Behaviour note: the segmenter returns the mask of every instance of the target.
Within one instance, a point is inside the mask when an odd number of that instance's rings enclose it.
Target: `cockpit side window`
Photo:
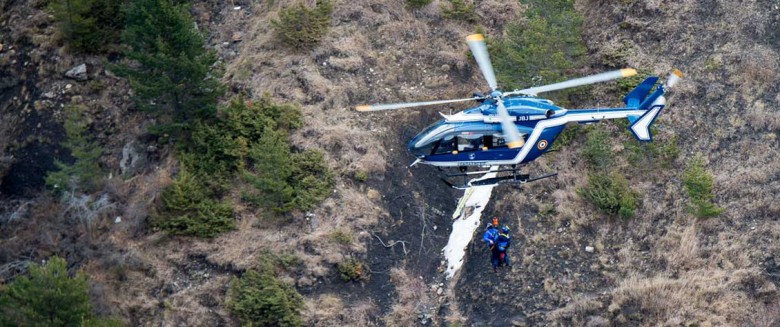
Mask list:
[[[497,133],[487,134],[484,137],[484,144],[486,144],[488,148],[500,148],[507,147],[505,138],[503,134]],[[527,140],[529,135],[526,133],[521,133],[520,137],[524,140]]]
[[[473,133],[469,132],[467,133],[461,133],[458,137],[458,151],[462,152],[465,151],[471,151],[478,150],[482,148],[482,133]]]
[[[492,142],[490,148],[495,148],[506,147],[506,142],[504,136],[501,134],[496,133],[496,134],[491,135]]]
[[[457,149],[456,141],[456,137],[453,135],[448,135],[439,141],[433,150],[433,154],[441,154],[450,153]]]

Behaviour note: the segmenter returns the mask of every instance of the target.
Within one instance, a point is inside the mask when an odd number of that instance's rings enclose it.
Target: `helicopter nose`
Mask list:
[[[408,151],[414,156],[421,159],[426,157],[429,153],[427,152],[430,151],[429,147],[425,146],[421,147],[417,147],[416,144],[416,137],[415,139],[408,143]]]
[[[414,156],[417,158],[425,158],[426,154],[422,148],[415,147],[413,144],[410,144],[408,148],[409,152]]]

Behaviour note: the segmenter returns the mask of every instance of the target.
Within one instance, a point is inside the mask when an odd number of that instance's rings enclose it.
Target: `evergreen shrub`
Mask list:
[[[66,261],[58,257],[52,257],[44,265],[32,264],[29,268],[29,276],[20,276],[6,286],[0,289],[0,326],[122,326],[121,321],[108,318],[99,318],[94,315],[90,301],[90,287],[85,274],[79,273],[72,277],[68,276]]]
[[[295,288],[277,279],[272,263],[265,260],[257,270],[252,269],[248,270],[239,278],[233,277],[228,294],[227,306],[239,319],[243,325],[272,326],[302,326],[301,310],[304,305],[302,297]]]
[[[326,35],[330,25],[333,6],[330,0],[318,0],[312,9],[301,3],[281,10],[279,16],[279,20],[272,20],[271,23],[277,34],[284,43],[296,49],[310,48],[318,44],[322,37]]]
[[[524,0],[523,3],[529,5],[524,22],[509,24],[500,38],[489,43],[490,50],[499,83],[504,89],[523,88],[533,85],[542,85],[560,81],[566,79],[567,71],[578,66],[586,50],[582,35],[582,25],[583,19],[580,14],[576,11],[572,0]]]
[[[101,147],[90,135],[87,121],[83,114],[85,107],[73,105],[65,108],[66,119],[64,123],[66,138],[62,144],[68,150],[73,160],[71,164],[55,159],[55,164],[60,170],[48,173],[45,179],[47,186],[56,192],[71,191],[80,191],[91,192],[97,190],[102,184],[104,176],[99,164],[99,159],[102,153]]]
[[[474,23],[478,18],[476,11],[476,5],[468,0],[448,0],[450,6],[442,8],[442,13],[445,18],[464,21]]]
[[[117,0],[54,0],[49,5],[49,9],[57,21],[60,37],[69,45],[70,49],[80,52],[91,53],[97,53],[105,51],[109,45],[117,43],[124,23],[124,15],[122,9],[123,1]]]
[[[633,217],[635,209],[637,205],[637,195],[629,189],[627,180],[620,173],[600,173],[589,173],[587,185],[578,189],[579,195],[593,204],[603,212],[612,215],[617,215],[625,219]]]
[[[211,190],[200,181],[208,176],[197,176],[191,173],[184,167],[173,183],[164,190],[161,199],[162,203],[158,213],[153,217],[153,224],[165,230],[174,235],[182,235],[204,237],[214,237],[221,233],[235,229],[234,211],[230,203],[217,201]]]
[[[714,217],[722,213],[723,209],[711,202],[714,197],[712,192],[713,184],[713,176],[706,170],[704,158],[701,154],[697,154],[688,164],[684,172],[683,181],[684,186],[692,205],[690,209],[695,216],[702,218]]]
[[[406,3],[408,7],[416,9],[419,8],[421,8],[431,3],[433,1],[431,0],[406,0]]]

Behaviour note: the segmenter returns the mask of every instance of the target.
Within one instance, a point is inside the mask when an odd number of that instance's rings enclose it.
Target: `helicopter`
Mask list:
[[[534,177],[518,172],[517,167],[530,162],[550,151],[551,146],[568,123],[587,124],[605,120],[626,118],[629,122],[629,129],[637,140],[649,142],[653,140],[650,127],[666,105],[665,94],[684,76],[681,71],[674,69],[663,83],[659,83],[659,76],[649,76],[623,98],[624,107],[610,108],[567,109],[557,106],[550,100],[537,96],[542,93],[602,82],[637,75],[636,69],[628,68],[588,76],[552,84],[505,92],[499,90],[484,38],[480,33],[467,36],[467,43],[490,89],[489,95],[474,94],[471,98],[404,103],[365,105],[355,106],[357,111],[368,112],[447,104],[456,102],[477,101],[481,105],[450,115],[440,113],[443,119],[426,128],[409,142],[408,150],[417,159],[410,165],[425,164],[441,167],[458,167],[461,173],[446,175],[450,177],[463,176],[463,185],[455,185],[446,179],[442,180],[455,189],[466,189],[472,186],[496,185],[507,183],[525,183],[556,176],[557,172]],[[466,176],[496,172],[498,177],[482,178],[467,181]],[[468,167],[478,167],[491,169],[469,172]],[[508,169],[497,170],[501,166],[512,166]]]

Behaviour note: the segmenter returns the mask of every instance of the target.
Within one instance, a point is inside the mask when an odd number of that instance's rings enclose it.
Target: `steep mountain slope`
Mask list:
[[[461,279],[459,303],[471,320],[500,324],[512,321],[525,321],[530,324],[625,325],[679,324],[712,325],[772,325],[778,322],[777,264],[778,210],[777,198],[780,173],[778,133],[780,110],[778,87],[777,2],[743,2],[738,12],[730,10],[731,4],[724,2],[628,2],[609,4],[582,1],[576,5],[586,18],[585,39],[595,62],[623,61],[631,66],[662,74],[677,66],[688,74],[671,97],[671,104],[659,120],[656,141],[675,138],[682,154],[667,168],[651,159],[632,166],[625,162],[617,164],[641,196],[641,204],[634,218],[628,221],[605,217],[576,195],[576,189],[587,183],[584,164],[579,155],[585,138],[576,139],[570,147],[540,163],[558,168],[561,172],[556,182],[507,191],[495,201],[495,212],[515,220],[521,244],[514,251],[519,264],[512,273],[485,281],[484,274],[485,259],[470,264]],[[691,216],[681,180],[685,166],[697,152],[704,154],[715,181],[715,202],[726,209],[718,218],[698,219]],[[608,123],[613,145],[624,161],[631,153],[623,146],[630,137],[619,127]],[[597,96],[590,105],[617,101]],[[596,248],[592,254],[585,251],[586,245]],[[517,313],[505,316],[501,312]]]
[[[168,236],[146,224],[162,189],[179,170],[171,146],[147,135],[148,117],[133,110],[125,82],[106,71],[102,57],[73,57],[54,42],[54,28],[41,3],[2,2],[0,37],[0,173],[4,173],[0,225],[0,277],[3,281],[25,271],[26,264],[57,254],[67,258],[72,267],[90,273],[96,307],[101,314],[118,316],[131,325],[237,325],[225,304],[229,281],[273,254],[295,258],[280,278],[304,294],[308,325],[398,325],[463,323],[467,325],[743,325],[772,326],[780,321],[779,195],[780,191],[780,88],[777,84],[780,65],[780,12],[777,1],[745,1],[735,11],[731,2],[575,1],[577,10],[585,19],[584,37],[588,50],[587,66],[576,73],[591,73],[626,65],[661,76],[676,66],[687,73],[657,124],[657,141],[675,140],[681,154],[666,166],[649,157],[630,163],[629,136],[619,124],[604,124],[616,155],[616,167],[627,176],[641,203],[630,221],[606,216],[576,194],[587,181],[587,165],[580,155],[587,135],[575,134],[572,143],[526,167],[532,172],[559,170],[558,178],[522,186],[498,186],[484,215],[500,217],[514,229],[513,270],[493,274],[481,244],[470,246],[462,272],[448,283],[443,279],[440,253],[450,230],[450,217],[460,195],[436,180],[441,173],[429,167],[406,167],[412,160],[404,144],[448,107],[369,114],[355,113],[353,105],[462,97],[487,88],[463,40],[480,26],[488,37],[499,37],[509,22],[522,21],[527,6],[511,0],[475,0],[478,25],[444,18],[440,1],[413,10],[394,0],[334,1],[331,29],[314,49],[299,51],[283,46],[270,24],[280,11],[296,1],[195,1],[192,12],[225,66],[230,93],[257,99],[267,92],[275,101],[301,103],[305,124],[293,137],[294,147],[324,149],[337,180],[332,196],[311,212],[296,213],[286,222],[267,221],[258,210],[238,205],[237,230],[210,240]],[[63,131],[58,106],[70,103],[86,104],[104,153],[100,164],[115,177],[102,192],[111,204],[88,221],[73,219],[73,207],[43,195],[43,172],[49,169]],[[702,152],[715,179],[715,202],[726,210],[717,218],[698,219],[691,216],[681,178],[688,161]],[[621,97],[610,84],[584,90],[577,107],[616,105]],[[353,259],[365,264],[366,276],[358,281],[342,281],[338,265]],[[89,63],[91,81],[101,81],[100,87],[63,78],[62,73],[81,62]],[[122,155],[133,152],[143,159],[129,174]]]

